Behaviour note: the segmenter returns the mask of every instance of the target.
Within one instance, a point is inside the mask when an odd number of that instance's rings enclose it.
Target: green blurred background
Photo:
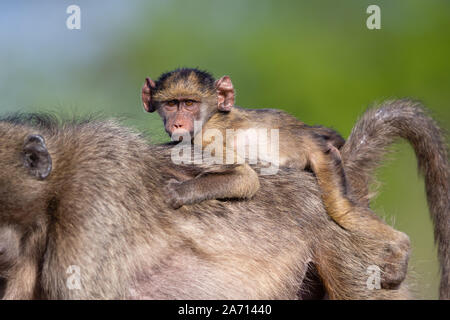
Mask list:
[[[213,1],[74,1],[3,1],[0,5],[0,114],[18,110],[60,110],[70,114],[102,113],[107,115],[125,117],[127,124],[150,133],[155,142],[167,140],[157,114],[144,114],[140,102],[140,88],[146,75],[156,79],[162,72],[183,66],[207,69],[217,77],[226,74],[230,75],[237,90],[237,104],[246,107],[272,107],[287,110],[308,124],[321,124],[335,128],[347,137],[356,119],[369,104],[389,98],[406,96],[420,99],[429,107],[446,130],[450,126],[450,1],[362,1]],[[409,273],[414,276],[416,298],[437,298],[439,277],[437,260],[422,180],[417,177],[415,154],[405,142],[396,146],[399,151],[378,173],[382,185],[380,194],[373,206],[381,216],[411,237],[413,249]],[[75,3],[81,7],[81,30],[67,30],[66,25],[66,7]],[[372,3],[381,7],[381,30],[366,29],[367,8]]]

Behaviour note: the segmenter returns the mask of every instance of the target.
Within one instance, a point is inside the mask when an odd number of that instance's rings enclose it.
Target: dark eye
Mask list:
[[[170,106],[175,106],[176,104],[176,100],[170,100],[172,101],[168,101],[167,104]]]
[[[192,106],[194,102],[191,100],[187,100],[186,102],[185,100],[185,105],[188,106]]]

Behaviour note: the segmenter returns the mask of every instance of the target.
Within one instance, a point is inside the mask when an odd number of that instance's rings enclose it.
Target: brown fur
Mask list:
[[[156,93],[153,98],[157,100],[171,100],[173,96],[186,96],[194,98],[203,99],[209,98],[213,92],[204,87],[199,84],[196,74],[192,72],[185,81],[174,81],[176,76],[175,74],[168,78],[165,84],[164,89]]]
[[[345,169],[348,175],[349,186],[354,200],[363,205],[368,205],[370,199],[367,187],[373,180],[373,174],[386,154],[389,146],[399,138],[403,138],[409,142],[415,151],[418,162],[419,173],[424,176],[427,199],[434,226],[435,241],[438,247],[438,253],[441,269],[440,299],[450,299],[450,180],[448,156],[448,148],[443,134],[439,127],[431,117],[427,115],[426,109],[420,102],[407,99],[383,102],[380,106],[367,110],[354,127],[348,140],[341,151]]]
[[[0,229],[0,278],[8,278],[15,271],[12,271],[18,260],[20,255],[20,240],[19,233],[13,227],[7,226],[2,226]]]
[[[180,178],[171,173],[183,170],[182,175],[193,176],[197,170],[194,166],[190,171],[171,164],[169,146],[149,146],[142,137],[112,122],[88,121],[77,123],[62,122],[59,126],[55,121],[36,116],[5,119],[0,122],[0,212],[0,227],[13,226],[21,230],[22,247],[19,259],[26,259],[28,266],[38,265],[38,272],[22,272],[7,280],[6,298],[28,298],[63,299],[116,299],[131,298],[180,299],[289,299],[308,296],[307,287],[303,285],[306,272],[310,265],[318,271],[331,299],[393,299],[409,297],[405,285],[393,290],[367,288],[367,266],[384,264],[386,246],[378,237],[346,231],[331,221],[325,212],[315,178],[311,173],[285,167],[277,175],[260,177],[261,188],[253,201],[225,202],[213,200],[174,211],[166,206],[161,186],[172,178]],[[47,178],[39,181],[22,163],[23,140],[30,134],[41,134],[53,161],[53,170]],[[73,264],[81,267],[81,290],[69,290],[66,285],[67,268]],[[15,282],[21,276],[31,287]],[[11,289],[22,294],[11,294]]]
[[[203,123],[202,131],[194,137],[194,141],[204,149],[211,141],[203,137],[208,130],[219,130],[224,138],[223,154],[226,155],[229,141],[234,142],[231,153],[236,153],[236,142],[239,130],[263,128],[279,129],[279,165],[301,169],[310,168],[317,177],[325,207],[329,215],[341,226],[349,230],[373,234],[383,237],[392,248],[386,255],[386,261],[395,260],[392,265],[402,265],[399,269],[386,266],[382,286],[395,287],[405,278],[409,254],[409,239],[404,233],[396,231],[382,221],[368,209],[367,205],[361,206],[351,200],[347,194],[347,184],[345,180],[345,173],[337,148],[341,148],[345,141],[339,134],[329,128],[308,126],[283,111],[271,109],[245,109],[234,106],[229,112],[220,112],[216,101],[228,99],[234,105],[234,91],[230,78],[224,77],[215,81],[205,73],[194,69],[180,69],[162,76],[153,88],[149,87],[144,104],[152,102],[165,124],[176,122],[187,128],[192,128],[194,119]],[[244,199],[253,198],[260,186],[256,172],[246,163],[240,165],[236,163],[234,166],[206,166],[208,174],[200,174],[193,179],[179,182],[171,180],[165,190],[170,205],[175,208],[211,199],[226,199],[233,198]],[[167,112],[164,107],[165,101],[181,101],[186,95],[187,84],[195,91],[209,92],[210,97],[199,100],[200,110],[193,114],[179,107],[176,111]],[[234,135],[230,137],[226,134],[228,129],[234,129]],[[327,154],[331,148],[335,149],[334,158]],[[226,82],[225,90],[218,84]],[[216,92],[210,89],[214,81]],[[200,76],[210,81],[199,81]],[[245,142],[247,146],[257,142]],[[165,129],[171,134],[170,127]],[[152,97],[152,89],[156,93]]]
[[[280,128],[280,155],[287,165],[301,168],[309,163],[318,180],[327,213],[337,222],[346,229],[370,234],[377,234],[391,244],[389,251],[391,258],[386,258],[385,279],[384,286],[394,286],[402,280],[406,270],[409,253],[409,240],[405,234],[393,230],[368,209],[369,199],[368,187],[373,181],[374,171],[379,165],[387,152],[389,146],[399,138],[403,138],[410,142],[416,153],[420,173],[424,175],[428,202],[435,229],[435,236],[441,269],[440,299],[450,299],[450,200],[448,153],[444,136],[439,127],[427,114],[424,106],[416,101],[405,99],[385,102],[377,108],[369,109],[356,124],[348,140],[341,149],[343,163],[340,162],[339,152],[331,146],[333,161],[323,153],[324,147],[313,150],[321,145],[319,140],[313,139],[313,143],[304,141],[301,134],[296,134],[296,130],[301,130],[302,123],[295,124],[288,116],[279,111],[267,111],[236,109],[227,114],[217,113],[206,124],[206,128],[246,127],[252,124],[250,119],[257,119],[256,124],[262,119],[264,125]],[[305,158],[286,150],[304,150]],[[399,264],[403,259],[404,265]]]

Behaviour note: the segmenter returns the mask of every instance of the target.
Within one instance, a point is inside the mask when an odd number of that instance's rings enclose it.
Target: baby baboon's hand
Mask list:
[[[182,182],[180,182],[174,179],[170,179],[164,189],[165,197],[166,198],[165,202],[174,209],[178,209],[186,203],[186,199],[182,195]]]

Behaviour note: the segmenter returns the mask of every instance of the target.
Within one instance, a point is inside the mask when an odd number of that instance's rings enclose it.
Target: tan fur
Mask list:
[[[291,168],[281,169],[278,175],[260,177],[261,188],[252,201],[226,202],[212,201],[172,210],[165,205],[162,185],[175,176],[170,173],[178,170],[191,177],[196,176],[204,168],[179,168],[170,161],[170,146],[149,146],[142,137],[112,122],[86,121],[79,124],[67,122],[58,125],[52,120],[34,116],[0,121],[0,164],[3,169],[0,173],[0,227],[11,226],[22,230],[21,237],[30,233],[38,236],[23,239],[26,250],[20,257],[31,257],[30,266],[38,262],[39,272],[22,272],[7,279],[11,286],[20,275],[29,283],[35,283],[33,298],[50,299],[122,299],[126,298],[169,299],[293,299],[308,296],[308,289],[303,285],[309,265],[318,270],[331,298],[362,299],[394,299],[407,297],[407,288],[403,285],[394,290],[369,290],[366,285],[368,265],[383,265],[386,243],[375,237],[347,232],[331,221],[324,210],[315,178],[309,173]],[[44,137],[54,164],[53,170],[47,179],[39,181],[22,166],[20,154],[25,135],[38,133]],[[71,290],[66,286],[67,268],[73,264],[81,267],[81,290]],[[28,297],[27,291],[13,296],[18,299]]]
[[[343,166],[338,152],[339,159],[333,159],[323,154],[327,151],[322,147],[316,148],[322,143],[314,137],[324,128],[311,128],[282,112],[273,110],[253,110],[234,108],[228,113],[218,113],[215,104],[208,103],[203,106],[202,119],[204,123],[203,131],[210,129],[219,129],[224,137],[226,129],[267,128],[276,128],[280,130],[280,165],[303,169],[310,166],[317,177],[325,207],[329,215],[341,226],[355,232],[365,232],[378,235],[386,240],[391,246],[386,261],[403,261],[403,266],[387,267],[385,286],[395,286],[405,275],[409,252],[409,239],[405,234],[393,230],[368,209],[369,194],[368,187],[373,171],[385,153],[386,147],[392,143],[396,137],[402,137],[410,141],[416,152],[420,169],[425,175],[428,200],[435,226],[435,233],[442,269],[440,296],[444,298],[450,298],[450,257],[448,245],[450,237],[449,206],[449,174],[447,153],[440,130],[424,112],[421,105],[416,102],[408,100],[387,102],[382,108],[367,112],[355,129],[343,150]],[[250,184],[255,180],[242,178],[242,171],[237,174],[237,167],[232,167],[224,180],[222,171],[215,184],[210,182],[214,178],[208,177],[208,188],[201,194],[202,189],[188,181],[178,184],[171,182],[168,189],[169,203],[178,207],[184,204],[190,204],[209,199],[235,197],[250,198],[258,189]],[[228,92],[217,89],[222,101]],[[346,171],[349,177],[349,185],[345,182]],[[198,184],[202,184],[202,178],[194,180]],[[199,83],[193,84],[198,89]],[[173,96],[180,94],[174,91]],[[333,145],[333,139],[328,143]],[[178,82],[175,78],[170,81]],[[197,191],[191,193],[189,189]],[[335,145],[335,149],[341,146]]]
[[[336,160],[326,152],[329,147],[314,136],[314,129],[309,128],[291,116],[281,111],[265,110],[250,110],[238,108],[234,108],[229,114],[215,114],[205,125],[203,131],[216,127],[224,133],[227,128],[242,129],[266,126],[280,130],[280,148],[279,152],[281,165],[302,169],[309,166],[314,173],[321,191],[323,203],[329,216],[341,226],[350,231],[380,236],[390,248],[386,254],[386,264],[384,281],[382,285],[389,287],[395,286],[404,279],[406,274],[410,248],[409,239],[407,235],[394,229],[385,223],[366,207],[351,200],[343,188],[347,185],[339,152],[334,155],[340,158]],[[253,180],[245,180],[245,186],[241,186],[241,190],[249,187]],[[231,183],[227,191],[236,195],[236,191]],[[342,177],[338,171],[342,171]]]
[[[167,101],[176,99],[181,96],[189,98],[194,99],[202,100],[211,97],[212,92],[200,86],[199,86],[197,77],[195,73],[192,71],[186,81],[173,81],[173,78],[177,75],[175,74],[168,78],[165,83],[164,90],[158,92],[152,97],[157,101]]]
[[[301,169],[310,168],[315,174],[322,192],[322,198],[328,213],[340,226],[355,232],[366,232],[383,237],[387,244],[393,248],[386,253],[386,263],[400,267],[386,267],[382,285],[388,287],[396,286],[405,278],[409,254],[409,238],[403,233],[395,230],[383,222],[365,206],[360,206],[352,202],[346,191],[347,184],[341,159],[335,159],[325,154],[331,146],[336,149],[342,146],[343,140],[338,134],[328,128],[308,126],[283,111],[271,109],[246,109],[234,107],[228,112],[218,112],[217,101],[230,98],[234,104],[234,90],[230,80],[224,88],[217,86],[223,78],[215,82],[217,92],[209,91],[210,97],[201,100],[201,111],[194,114],[179,109],[174,113],[167,114],[163,109],[158,110],[165,124],[180,118],[186,127],[193,128],[193,120],[203,122],[202,131],[193,140],[195,144],[201,144],[204,150],[211,141],[203,136],[210,130],[219,130],[224,139],[222,148],[225,162],[226,152],[230,149],[237,162],[232,165],[205,165],[208,174],[201,174],[191,180],[180,181],[170,180],[165,190],[168,204],[175,208],[212,199],[250,199],[257,193],[260,185],[256,174],[251,167],[238,161],[236,153],[238,145],[244,144],[244,148],[257,142],[254,141],[239,141],[239,131],[258,128],[279,130],[279,157],[275,159],[276,155],[269,152],[267,161],[283,166]],[[198,70],[183,69],[174,71],[167,77],[163,77],[155,94],[151,99],[166,92],[175,100],[182,100],[186,93],[185,88],[188,84],[195,92],[200,90],[208,91],[207,85],[202,86],[192,74],[201,74]],[[181,77],[187,70],[189,70],[189,77]],[[227,129],[234,129],[231,138]],[[272,149],[268,140],[268,146],[262,147]],[[233,145],[229,146],[230,141]]]
[[[374,180],[373,173],[385,156],[389,149],[388,147],[400,138],[407,140],[413,148],[417,157],[419,173],[424,176],[427,199],[431,217],[434,225],[434,234],[438,249],[438,255],[441,267],[440,299],[450,299],[450,171],[448,156],[448,146],[445,135],[436,123],[428,114],[427,110],[422,103],[408,99],[387,101],[374,108],[367,110],[356,124],[342,150],[342,156],[345,169],[348,175],[350,194],[356,202],[366,206],[370,200],[368,185]]]

